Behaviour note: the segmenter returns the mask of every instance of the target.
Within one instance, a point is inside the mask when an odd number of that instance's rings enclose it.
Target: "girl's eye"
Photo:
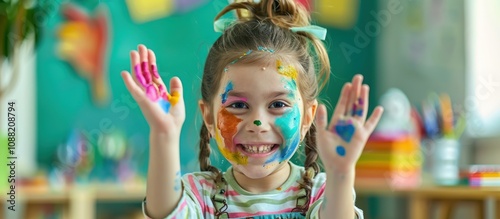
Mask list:
[[[273,102],[270,106],[270,108],[280,108],[287,107],[287,104],[283,102],[279,101],[275,101],[277,102]]]
[[[241,102],[236,102],[229,105],[230,108],[236,108],[240,109],[244,108],[248,108],[245,103]]]

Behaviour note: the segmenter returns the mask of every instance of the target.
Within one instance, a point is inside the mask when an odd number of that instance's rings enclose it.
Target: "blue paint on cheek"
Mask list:
[[[296,150],[299,144],[300,138],[300,112],[299,108],[296,103],[291,109],[282,116],[276,119],[276,126],[280,128],[284,141],[280,147],[280,151],[276,153],[268,160],[264,163],[270,163],[277,160],[279,162],[290,159]]]
[[[297,91],[297,86],[295,80],[285,79],[282,80],[285,85],[284,86],[285,89],[292,91],[288,95],[289,98],[294,99],[295,99],[295,91]]]
[[[233,90],[233,86],[232,82],[229,82],[226,86],[224,93],[221,95],[222,99],[222,104],[224,104],[227,100],[227,98],[229,91]]]
[[[338,155],[344,157],[346,153],[346,151],[344,147],[339,145],[339,146],[336,147],[336,151]]]

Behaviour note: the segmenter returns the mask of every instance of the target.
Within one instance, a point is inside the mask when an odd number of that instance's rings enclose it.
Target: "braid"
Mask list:
[[[304,166],[307,171],[310,167],[314,170],[314,174],[312,177],[313,179],[320,170],[320,167],[318,163],[317,164],[318,158],[317,148],[316,141],[316,136],[315,138],[316,132],[316,127],[314,123],[313,123],[305,137],[306,145],[305,149],[306,157],[305,163]]]
[[[213,181],[214,180],[216,186],[215,191],[224,190],[218,186],[226,182],[225,181],[221,172],[219,169],[211,165],[210,160],[211,147],[210,146],[210,134],[205,124],[203,122],[200,132],[200,151],[199,155],[200,171],[211,171],[214,175]],[[216,207],[214,212],[218,219],[222,214],[227,214],[226,209],[227,211],[227,205],[224,200],[223,205],[220,209]],[[215,200],[215,194],[211,198],[215,206],[217,206],[215,203],[219,200]]]
[[[210,144],[210,134],[205,124],[202,124],[202,126],[200,132],[200,149],[199,156],[200,170],[203,171],[210,171],[215,174],[215,178],[214,180],[219,183],[222,179],[222,174],[219,169],[211,165],[210,158],[211,149]]]
[[[296,209],[295,207],[292,211],[299,211],[305,215],[308,210],[312,187],[312,179],[316,176],[320,169],[320,168],[317,162],[318,156],[316,145],[316,137],[315,139],[316,129],[314,122],[310,128],[305,137],[305,150],[306,158],[304,166],[305,171],[302,177],[302,181],[300,184],[301,188],[306,190],[305,196],[298,197]],[[304,205],[299,205],[298,202],[299,199],[305,199]]]

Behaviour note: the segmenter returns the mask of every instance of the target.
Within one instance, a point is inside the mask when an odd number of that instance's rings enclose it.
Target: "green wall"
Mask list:
[[[103,107],[96,107],[91,100],[89,84],[74,72],[71,66],[57,57],[55,51],[57,43],[55,32],[62,19],[58,11],[59,6],[56,2],[45,25],[44,36],[38,48],[37,69],[37,162],[44,167],[53,166],[53,156],[58,145],[64,142],[72,130],[77,128],[85,131],[92,140],[96,140],[98,135],[118,129],[123,131],[128,138],[147,152],[148,142],[148,127],[139,110],[126,89],[120,76],[120,70],[129,70],[129,51],[136,48],[136,44],[143,43],[155,51],[157,55],[160,74],[164,79],[176,75],[183,80],[186,105],[186,119],[181,136],[181,157],[183,172],[197,170],[198,130],[201,120],[196,103],[200,96],[199,89],[204,60],[211,45],[220,34],[213,31],[212,17],[225,5],[226,0],[215,0],[189,12],[175,14],[165,18],[142,24],[135,24],[130,17],[124,1],[100,1],[109,8],[112,33],[110,38],[108,71],[110,88],[112,93],[110,105]],[[340,30],[328,27],[328,39],[326,43],[329,48],[333,74],[329,85],[322,95],[322,99],[327,100],[334,105],[343,83],[350,80],[355,73],[362,73],[375,91],[376,61],[375,63],[376,38],[370,38],[371,42],[357,53],[351,55],[350,63],[339,48],[342,43],[355,45],[353,40],[357,33],[352,30]],[[372,19],[369,11],[376,10],[376,1],[361,1],[360,14],[356,26],[364,28],[366,23]],[[76,1],[89,9],[94,9],[98,3],[84,3],[85,1]],[[214,163],[227,168],[227,162],[218,161]],[[376,102],[373,95],[370,103]]]

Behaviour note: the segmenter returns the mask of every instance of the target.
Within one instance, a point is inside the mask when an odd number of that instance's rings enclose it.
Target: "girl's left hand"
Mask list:
[[[346,173],[354,171],[355,166],[370,135],[376,126],[382,114],[383,110],[382,106],[377,106],[368,120],[366,120],[367,115],[369,90],[368,85],[362,85],[363,75],[357,75],[353,77],[352,83],[346,83],[343,88],[339,99],[329,124],[327,121],[327,112],[326,108],[322,103],[318,108],[316,116],[317,133],[316,131],[317,148],[321,159],[327,172],[333,171],[336,173]]]

